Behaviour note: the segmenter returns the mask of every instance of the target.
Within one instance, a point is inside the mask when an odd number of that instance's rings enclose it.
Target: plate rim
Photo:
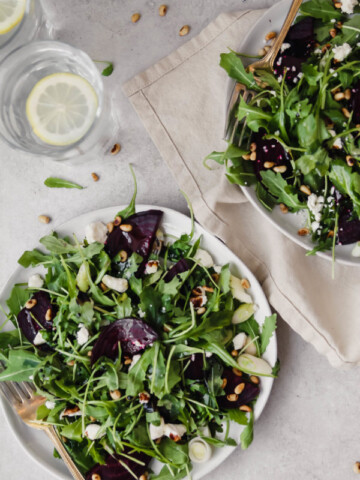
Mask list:
[[[63,480],[68,480],[71,478],[49,463],[44,463],[39,456],[35,454],[33,449],[22,441],[21,432],[23,425],[4,398],[0,396],[0,404],[3,411],[7,424],[20,445],[29,457],[45,471],[49,472],[57,478]],[[197,222],[195,220],[195,232],[199,236],[205,233],[208,237],[221,244],[222,249],[237,259],[237,263],[236,268],[245,273],[250,279],[251,286],[255,285],[258,292],[254,301],[263,301],[264,317],[273,314],[266,296],[260,283],[247,265],[221,240],[213,234],[209,232]],[[126,207],[126,205],[116,205],[102,208],[83,213],[71,218],[64,222],[53,227],[50,231],[59,231],[63,229],[72,229],[69,224],[76,222],[85,227],[88,220],[84,221],[89,215],[93,218],[89,221],[96,221],[95,218],[102,219],[111,213],[114,217],[114,212],[118,211]],[[209,462],[203,466],[201,472],[193,477],[198,480],[213,470],[221,465],[229,456],[239,448],[239,444],[235,447],[226,446],[221,449],[224,453],[215,465]],[[168,215],[177,217],[190,226],[191,218],[183,213],[171,208],[156,205],[138,204],[136,207],[136,212],[152,209],[159,209]],[[254,412],[255,422],[258,421],[269,399],[275,378],[266,378],[270,385],[265,392],[263,391],[261,396],[262,404]],[[31,268],[26,269],[18,264],[0,291],[0,298],[4,295],[5,291],[15,283],[18,275],[25,270],[31,272]],[[273,361],[276,361],[278,352],[277,347],[277,336],[275,331],[271,339]],[[38,247],[38,243],[33,248]]]

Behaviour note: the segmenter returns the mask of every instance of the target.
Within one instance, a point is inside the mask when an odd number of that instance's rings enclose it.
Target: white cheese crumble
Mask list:
[[[147,262],[145,268],[145,274],[152,274],[157,272],[159,265],[159,261],[155,260],[151,260]]]
[[[160,425],[158,426],[156,426],[150,423],[149,430],[151,440],[156,440],[162,437],[164,434],[165,423],[163,418],[161,416]]]
[[[102,277],[102,282],[109,288],[118,292],[123,293],[128,289],[128,282],[126,279],[113,277],[109,275],[104,275],[103,279]]]
[[[323,208],[324,204],[324,197],[322,196],[317,196],[317,195],[313,193],[308,197],[307,204],[307,205],[310,211],[313,215],[316,222],[320,222],[321,220],[321,212]]]
[[[89,333],[88,329],[84,326],[85,325],[81,323],[80,322],[78,331],[76,335],[77,341],[79,345],[84,345],[89,339]]]
[[[333,48],[334,55],[334,59],[337,60],[341,62],[342,61],[351,53],[352,49],[351,47],[348,43],[344,43],[344,44],[337,46]]]
[[[54,409],[56,404],[54,403],[56,402],[50,401],[49,400],[45,402],[46,409],[47,407],[50,410]]]
[[[107,227],[101,222],[92,222],[85,227],[85,233],[86,239],[89,244],[96,242],[98,242],[104,244],[106,240],[107,236]]]
[[[38,346],[46,343],[46,341],[43,337],[41,331],[38,331],[33,341],[33,344],[36,346]]]
[[[339,138],[341,137],[337,138],[333,144],[333,147],[339,149],[340,149],[344,146],[343,145],[341,138]]]
[[[146,314],[146,312],[145,312],[140,308],[139,307],[137,314],[138,312],[138,316],[141,318],[144,318]]]
[[[233,343],[235,351],[236,350],[240,350],[245,346],[247,339],[247,335],[243,332],[242,332],[238,334],[233,338]]]
[[[196,259],[200,265],[206,268],[209,268],[213,266],[214,264],[213,260],[211,256],[206,250],[199,248],[198,249],[194,257],[195,261]]]
[[[86,437],[87,437],[91,440],[95,440],[104,436],[106,432],[102,432],[100,435],[99,432],[101,428],[102,427],[98,424],[89,424],[85,429],[84,433]]]
[[[320,48],[316,48],[314,51],[314,54],[317,55],[321,55],[322,54],[322,50]]]
[[[43,286],[44,282],[43,278],[38,274],[34,274],[30,276],[28,280],[28,286],[32,288],[40,288]]]
[[[282,53],[289,48],[290,48],[291,44],[290,46],[290,43],[283,43],[281,46],[280,50],[281,52]]]
[[[343,13],[352,14],[354,9],[354,7],[358,5],[358,0],[341,0],[341,10]]]
[[[164,431],[164,435],[167,436],[172,439],[179,437],[181,438],[186,432],[187,430],[185,425],[181,424],[165,424]]]
[[[141,356],[140,354],[137,354],[132,357],[132,362],[129,367],[129,371],[134,367],[136,363],[140,360]]]

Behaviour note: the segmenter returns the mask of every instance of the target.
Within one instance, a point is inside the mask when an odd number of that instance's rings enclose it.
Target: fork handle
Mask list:
[[[52,442],[58,452],[65,463],[72,476],[76,480],[84,480],[84,478],[76,466],[74,462],[61,441],[55,427],[52,426],[44,430]]]
[[[301,5],[302,0],[293,0],[292,4],[279,34],[276,38],[274,44],[267,54],[262,60],[268,62],[272,67],[285,38],[294,20]]]

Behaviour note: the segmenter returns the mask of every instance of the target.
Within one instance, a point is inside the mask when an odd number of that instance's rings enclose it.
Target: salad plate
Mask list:
[[[248,200],[257,211],[270,223],[291,240],[308,251],[312,251],[316,245],[311,239],[311,235],[300,236],[298,232],[305,227],[308,219],[308,214],[306,210],[300,210],[295,213],[284,214],[277,204],[273,209],[265,208],[259,200],[256,190],[256,185],[247,186],[239,185]],[[283,24],[286,15],[291,5],[291,0],[281,0],[266,11],[255,24],[239,45],[237,52],[243,53],[249,55],[256,56],[260,50],[264,48],[266,42],[264,37],[269,31],[279,32]],[[324,251],[317,251],[316,254],[330,261],[334,258],[341,264],[352,266],[360,266],[360,258],[352,255],[355,243],[345,245],[341,245],[337,244],[334,249],[334,255],[331,248]],[[234,86],[234,81],[230,77],[227,84],[228,96],[229,99]],[[249,65],[252,61],[252,59],[241,57],[244,65]]]
[[[265,317],[271,316],[271,310],[261,287],[252,273],[222,242],[207,232],[200,225],[195,224],[194,236],[195,240],[201,236],[201,247],[211,254],[215,264],[222,265],[229,264],[232,274],[246,278],[250,284],[249,292],[256,307],[254,316],[259,325],[263,325]],[[50,445],[46,436],[41,432],[27,427],[20,421],[5,401],[1,400],[2,406],[9,425],[18,440],[27,453],[42,467],[59,479],[67,480],[71,478],[62,461],[54,458],[52,445]],[[88,213],[72,219],[56,229],[57,234],[61,237],[70,237],[74,234],[81,240],[85,235],[85,227],[94,222],[106,222],[114,216],[123,207],[109,207]],[[191,232],[192,224],[191,219],[180,213],[170,209],[160,207],[163,215],[160,227],[165,233],[166,238],[180,237],[182,234]],[[218,466],[222,462],[234,451],[234,446],[224,446],[220,448],[214,448],[211,458],[204,463],[194,464],[191,474],[194,480],[198,480]],[[27,268],[17,267],[0,295],[0,304],[4,305],[14,285],[27,283],[30,276],[37,273],[44,274],[43,267]],[[254,421],[258,419],[268,400],[274,379],[272,376],[263,376],[261,380],[260,392],[254,407]],[[277,361],[277,352],[276,337],[275,332],[270,338],[267,348],[261,357],[273,368]],[[230,422],[229,436],[239,442],[239,438],[244,427],[238,423]],[[143,212],[157,207],[145,205],[136,205],[136,212]],[[156,472],[160,471],[160,463],[155,460],[149,466]],[[237,453],[242,455],[238,449]]]

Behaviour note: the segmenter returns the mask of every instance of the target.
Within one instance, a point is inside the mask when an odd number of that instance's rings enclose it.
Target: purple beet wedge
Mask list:
[[[221,377],[227,381],[224,389],[225,395],[217,398],[220,408],[227,409],[238,408],[243,405],[247,405],[259,395],[260,390],[259,385],[252,383],[249,376],[243,373],[241,376],[236,374],[231,368],[225,368]],[[240,391],[242,389],[241,393],[235,393]],[[244,387],[240,386],[244,383]]]
[[[139,461],[143,462],[144,466],[126,457],[115,454],[114,456],[110,455],[106,458],[106,464],[102,465],[98,464],[93,467],[85,476],[85,480],[92,480],[97,474],[101,480],[133,480],[134,476],[128,471],[131,470],[138,479],[145,472],[149,463],[152,458],[140,452],[132,452],[129,448],[125,448],[123,453]]]

